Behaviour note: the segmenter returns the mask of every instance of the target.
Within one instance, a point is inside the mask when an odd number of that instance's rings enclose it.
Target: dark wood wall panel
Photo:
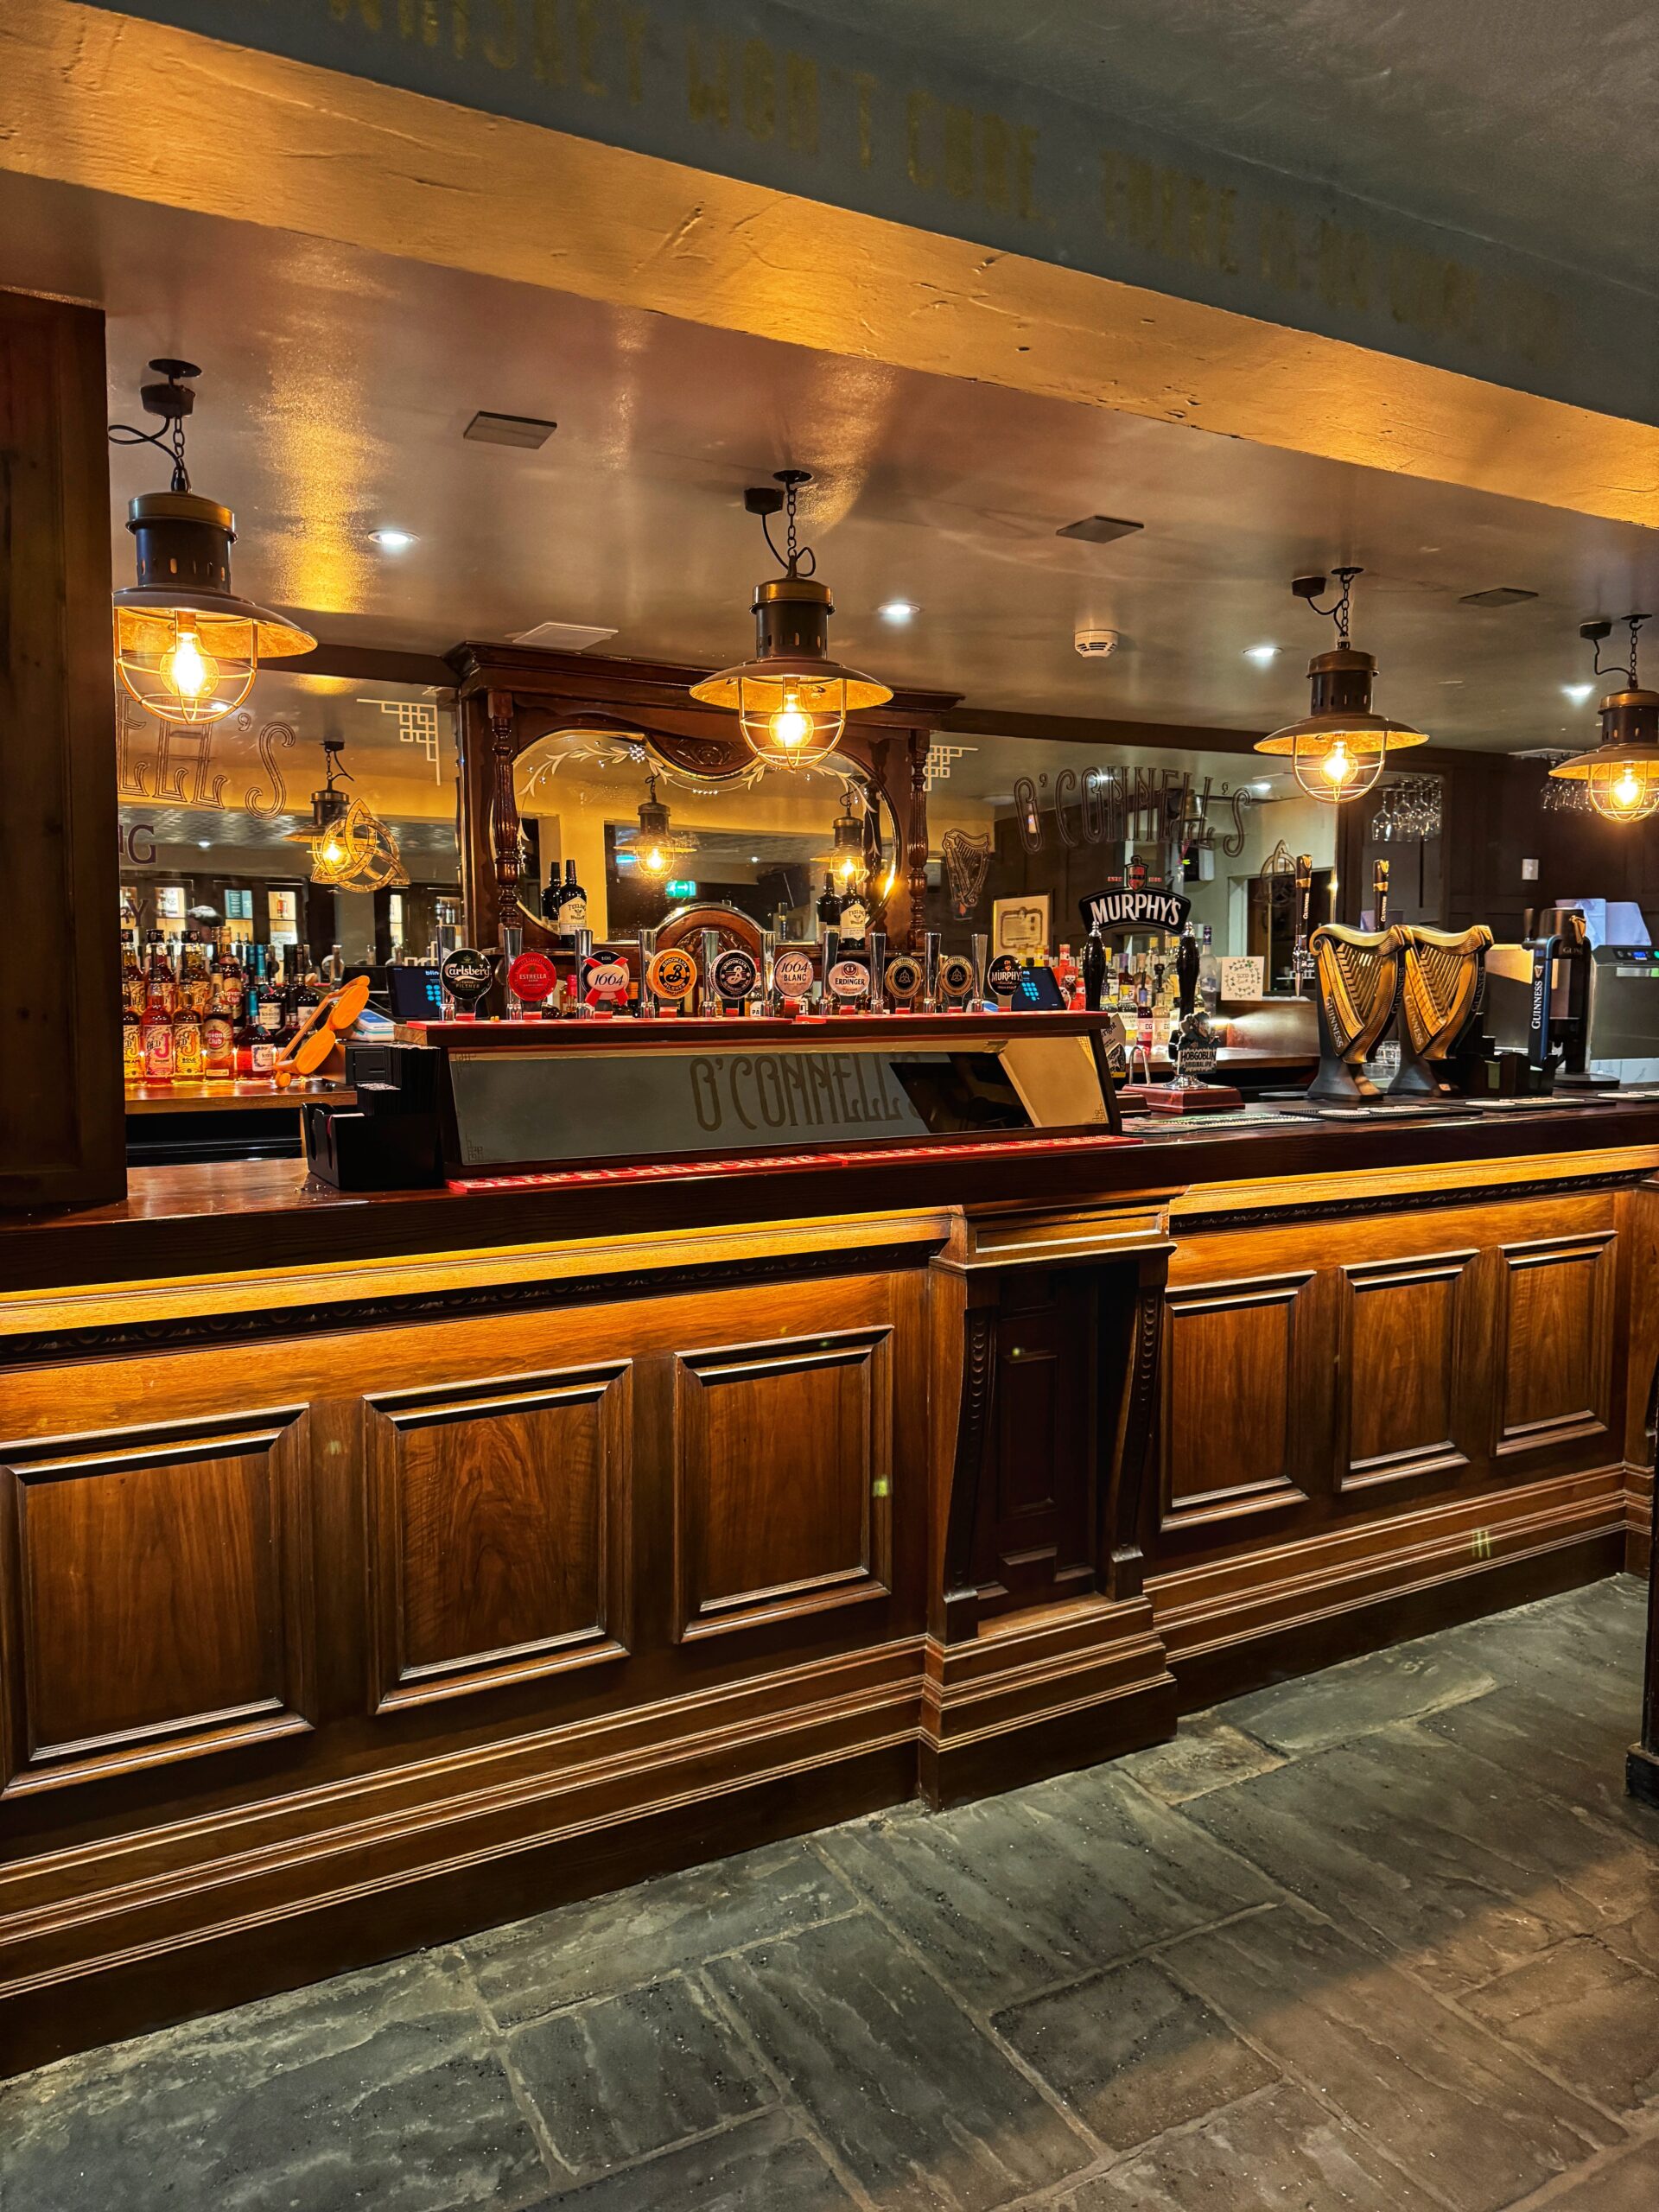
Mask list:
[[[381,1704],[406,1703],[552,1670],[575,1659],[623,1653],[629,1592],[628,1362],[594,1368],[480,1380],[365,1398],[372,1524],[370,1556]]]
[[[302,1408],[159,1428],[132,1429],[7,1448],[0,1465],[11,1531],[4,1605],[8,1725],[6,1781],[72,1780],[229,1746],[305,1726],[314,1624]]]
[[[807,1342],[771,1340],[681,1353],[677,1365],[675,1542],[678,1569],[678,1632],[688,1638],[887,1593],[889,1574],[893,1410],[889,1332],[880,1329],[831,1334]]]

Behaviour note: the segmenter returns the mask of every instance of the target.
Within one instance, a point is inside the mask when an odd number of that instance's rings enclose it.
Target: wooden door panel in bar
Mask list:
[[[1478,1381],[1466,1373],[1473,1322],[1472,1249],[1357,1262],[1341,1270],[1344,1292],[1342,1382],[1344,1402],[1344,1445],[1338,1478],[1343,1495],[1375,1495],[1396,1484],[1453,1483],[1481,1450],[1477,1422],[1471,1421]]]
[[[1500,1458],[1564,1446],[1581,1451],[1597,1446],[1618,1456],[1611,1432],[1611,1325],[1615,1256],[1614,1230],[1610,1227],[1581,1234],[1503,1244],[1503,1366],[1493,1451]]]
[[[369,1547],[380,1708],[489,1687],[626,1651],[631,1495],[627,1361],[590,1368],[462,1381],[364,1400],[371,1516]]]
[[[691,1638],[888,1594],[893,1415],[890,1332],[885,1327],[804,1338],[785,1338],[680,1353],[677,1364],[675,1522],[678,1600],[677,1633]]]
[[[306,1730],[314,1629],[303,1408],[70,1437],[7,1449],[3,1466],[9,1535],[5,1578],[6,1782],[12,1789],[90,1778]]]

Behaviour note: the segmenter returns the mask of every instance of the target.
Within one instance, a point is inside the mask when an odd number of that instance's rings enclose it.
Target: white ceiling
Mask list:
[[[741,491],[787,461],[816,472],[805,520],[836,597],[836,647],[893,683],[960,690],[973,708],[1263,729],[1305,710],[1304,660],[1329,634],[1287,593],[1289,576],[1345,558],[1363,564],[1355,637],[1382,661],[1381,701],[1447,743],[1516,749],[1585,732],[1590,709],[1569,709],[1560,687],[1582,675],[1580,620],[1659,603],[1659,543],[1637,528],[1252,446],[1187,429],[860,362],[9,175],[0,176],[0,283],[98,302],[108,312],[112,413],[130,421],[147,359],[181,353],[205,365],[191,455],[196,486],[237,509],[238,588],[307,614],[328,640],[442,651],[463,638],[505,638],[548,620],[614,626],[606,652],[718,664],[749,649],[748,589],[770,568]],[[540,453],[465,442],[461,433],[477,409],[556,418],[559,430]],[[118,576],[130,571],[124,499],[161,480],[159,455],[112,450]],[[1144,530],[1107,546],[1057,538],[1059,526],[1096,512],[1143,522]],[[1084,663],[1071,645],[1078,625],[1116,628],[1124,644],[1109,660]],[[1527,587],[1537,598],[1501,612],[1459,607],[1460,594],[1501,584]],[[909,630],[889,629],[874,610],[894,594],[922,605]],[[409,552],[382,554],[368,533],[390,524],[416,534]],[[1242,657],[1264,640],[1284,649],[1266,671]]]

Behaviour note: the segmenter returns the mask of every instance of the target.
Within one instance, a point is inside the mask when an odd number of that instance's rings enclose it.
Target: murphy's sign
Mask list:
[[[1084,927],[1107,934],[1138,931],[1160,931],[1179,935],[1185,928],[1192,907],[1190,899],[1167,890],[1110,888],[1085,897],[1078,904]]]

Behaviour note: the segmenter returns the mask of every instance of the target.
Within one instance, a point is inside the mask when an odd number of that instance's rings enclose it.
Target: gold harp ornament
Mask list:
[[[1389,1088],[1389,1096],[1433,1098],[1449,1091],[1443,1068],[1483,1005],[1486,953],[1493,941],[1492,931],[1483,924],[1459,933],[1414,925],[1400,930],[1401,1067]]]
[[[990,836],[976,836],[954,827],[945,831],[941,839],[941,849],[950,888],[953,912],[957,919],[968,919],[976,912],[982,895],[991,857],[992,842]]]
[[[1399,950],[1402,932],[1396,927],[1367,932],[1335,924],[1324,924],[1313,929],[1308,944],[1316,978],[1316,1003],[1321,1052],[1319,1068],[1306,1093],[1309,1098],[1352,1105],[1380,1096],[1363,1069],[1394,1017],[1399,987]]]

